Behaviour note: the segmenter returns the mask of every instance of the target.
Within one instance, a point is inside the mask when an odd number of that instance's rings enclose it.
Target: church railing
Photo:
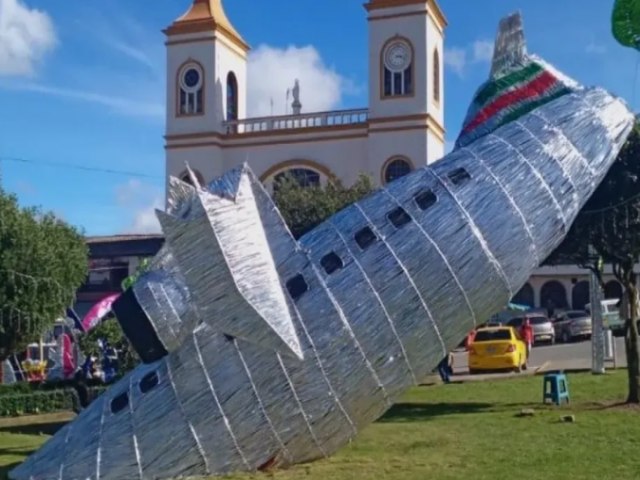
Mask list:
[[[365,124],[368,120],[368,109],[353,109],[351,110],[343,110],[324,112],[319,112],[280,116],[260,117],[229,121],[224,122],[225,129],[228,134],[239,134],[279,130],[322,127],[344,125],[352,125]]]

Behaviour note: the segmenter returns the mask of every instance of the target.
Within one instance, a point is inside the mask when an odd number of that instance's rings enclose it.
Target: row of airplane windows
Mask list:
[[[286,286],[292,299],[296,302],[308,289],[308,285],[301,273],[287,281]],[[320,262],[326,273],[330,275],[344,267],[344,263],[339,255],[332,251],[323,257]],[[370,227],[366,226],[357,232],[354,236],[355,241],[363,251],[377,241],[377,237]],[[411,216],[401,207],[397,207],[386,215],[393,226],[399,229],[411,222]],[[418,207],[424,211],[433,206],[438,199],[435,193],[429,189],[416,194],[413,199]],[[158,385],[159,379],[157,372],[153,371],[146,374],[138,384],[139,389],[142,394],[147,393]],[[129,393],[125,391],[113,398],[110,406],[112,413],[115,414],[125,409],[129,403]],[[448,174],[448,177],[454,185],[461,185],[472,178],[464,168],[457,168]],[[230,341],[234,339],[227,336]]]
[[[296,302],[308,289],[308,285],[302,274],[297,274],[286,282],[287,289],[292,299]],[[343,268],[344,264],[339,255],[332,251],[323,257],[320,263],[328,276]],[[377,241],[377,237],[370,227],[366,226],[354,234],[354,239],[358,245],[363,251]],[[418,207],[424,211],[430,208],[436,203],[438,199],[435,193],[429,189],[416,194],[413,199]],[[398,207],[387,214],[387,218],[391,222],[393,226],[399,229],[411,222],[411,217],[402,207]],[[470,174],[463,168],[457,168],[448,174],[448,177],[454,185],[461,185],[471,179]]]
[[[144,394],[148,392],[157,386],[159,382],[158,372],[154,371],[146,374],[140,381],[138,386],[141,393]],[[111,402],[111,410],[114,415],[127,407],[129,402],[129,397],[128,392],[125,391],[113,398]]]

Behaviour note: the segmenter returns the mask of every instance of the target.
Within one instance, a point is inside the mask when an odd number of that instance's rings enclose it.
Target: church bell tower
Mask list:
[[[249,47],[227,17],[221,0],[194,0],[188,11],[165,29],[167,58],[166,133],[166,174],[186,179],[185,162],[189,163],[201,181],[208,182],[222,172],[222,152],[220,146],[220,137],[234,128],[225,122],[246,118],[247,55]]]
[[[414,169],[425,163],[432,163],[444,154],[444,92],[443,77],[444,31],[448,23],[435,0],[370,0],[365,6],[368,13],[369,37],[369,88],[370,160],[377,155],[389,155],[379,161],[393,161],[393,155],[404,159]],[[384,165],[372,165],[384,169]]]

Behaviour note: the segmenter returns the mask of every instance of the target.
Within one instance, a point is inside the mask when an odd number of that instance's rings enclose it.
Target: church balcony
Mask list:
[[[368,120],[368,109],[354,109],[350,110],[344,110],[286,115],[280,116],[258,117],[223,122],[227,134],[242,134],[283,130],[312,128],[366,124]]]

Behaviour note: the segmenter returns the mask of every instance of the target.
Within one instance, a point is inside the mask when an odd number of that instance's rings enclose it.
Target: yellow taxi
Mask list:
[[[468,356],[469,372],[472,374],[482,371],[493,370],[514,370],[519,372],[527,368],[527,362],[526,345],[522,340],[517,332],[513,327],[505,326],[497,326],[495,327],[487,327],[478,329],[473,340],[469,346]]]

